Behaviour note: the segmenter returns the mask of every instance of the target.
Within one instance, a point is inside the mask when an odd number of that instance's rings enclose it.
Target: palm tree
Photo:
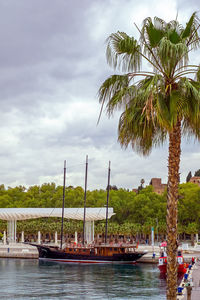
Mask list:
[[[105,104],[108,116],[112,115],[115,110],[119,109],[123,110],[119,120],[118,139],[121,145],[126,147],[130,144],[133,149],[144,155],[148,155],[153,147],[163,143],[169,137],[168,176],[167,209],[167,253],[168,257],[167,274],[167,299],[176,299],[177,273],[176,257],[177,249],[177,210],[179,175],[179,169],[181,150],[181,135],[193,135],[200,140],[200,66],[189,65],[189,52],[196,49],[200,46],[199,39],[199,32],[200,23],[196,13],[193,13],[185,27],[174,20],[168,23],[157,17],[144,19],[141,30],[136,26],[140,35],[139,41],[123,32],[112,33],[107,40],[107,61],[113,67],[121,71],[119,75],[113,75],[104,81],[99,90],[99,99],[101,106],[100,117]],[[152,67],[152,71],[142,71],[141,66],[143,59]]]

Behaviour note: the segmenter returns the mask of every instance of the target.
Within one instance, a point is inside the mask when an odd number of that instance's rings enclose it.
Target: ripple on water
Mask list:
[[[143,300],[162,300],[166,299],[165,294],[166,285],[165,280],[159,278],[159,272],[156,266],[144,264],[128,265],[81,265],[69,264],[65,265],[61,264],[45,263],[41,263],[37,260],[5,259],[0,259],[0,275],[1,297],[3,299],[66,299],[117,299],[122,300],[126,299]]]

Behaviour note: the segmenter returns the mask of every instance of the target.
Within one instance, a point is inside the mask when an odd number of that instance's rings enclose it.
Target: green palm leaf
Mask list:
[[[140,53],[141,51],[140,46],[137,41],[133,37],[129,37],[126,33],[122,32],[116,32],[118,33],[111,34],[107,40],[108,45],[106,55],[107,53],[107,60],[108,64],[116,69],[117,68],[123,71],[136,71],[140,69],[141,63],[141,57]]]

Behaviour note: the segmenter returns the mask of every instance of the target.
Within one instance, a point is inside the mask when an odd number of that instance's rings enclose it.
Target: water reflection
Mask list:
[[[30,260],[0,259],[0,270],[1,298],[6,299],[73,299],[128,299],[143,300],[147,299],[157,300],[165,299],[165,290],[166,284],[165,280],[159,278],[159,272],[156,266],[143,264],[129,265],[117,265],[61,264],[39,262],[36,260]]]

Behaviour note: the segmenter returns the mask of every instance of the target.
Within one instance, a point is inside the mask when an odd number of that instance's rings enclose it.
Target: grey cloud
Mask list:
[[[199,11],[199,1],[197,0],[189,0],[191,1],[185,0],[177,0],[178,9],[181,10],[188,8],[189,8],[194,11]]]
[[[97,98],[98,87],[113,71],[107,66],[105,58],[105,40],[110,33],[122,30],[135,34],[133,19],[127,21],[127,13],[134,8],[133,13],[135,19],[141,12],[142,4],[134,3],[132,1],[82,0],[8,0],[0,2],[0,36],[1,40],[0,63],[0,152],[0,182],[10,185],[23,184],[27,185],[42,183],[48,180],[62,185],[62,163],[65,158],[69,165],[69,185],[83,185],[85,155],[89,154],[89,188],[105,188],[108,164],[108,160],[112,160],[112,184],[123,187],[130,188],[139,185],[140,179],[144,177],[147,184],[153,176],[162,177],[166,183],[167,165],[167,146],[152,151],[151,155],[147,158],[140,157],[129,148],[125,152],[117,142],[117,135],[118,113],[110,120],[103,114],[99,126],[96,125],[100,109]],[[189,167],[195,168],[195,158],[190,164],[185,162],[181,168],[183,179]],[[190,145],[186,146],[183,142],[183,161],[189,160]],[[148,13],[151,14],[149,1],[143,1]],[[178,1],[180,9],[185,2]],[[198,152],[195,145],[194,156]],[[192,1],[194,9],[197,2]]]
[[[51,0],[35,1],[11,1],[13,0],[1,3],[0,33],[2,41],[2,46],[0,57],[0,64],[8,66],[19,65],[23,65],[38,63],[39,60],[46,61],[55,56],[61,55],[65,57],[67,53],[71,55],[72,47],[70,43],[73,44],[73,39],[77,40],[78,31],[82,30],[84,38],[85,33],[84,29],[85,25],[86,9],[89,1],[64,1],[60,0],[55,2]],[[79,41],[81,41],[81,37],[79,33]],[[76,9],[76,4],[78,5],[79,9]]]
[[[91,1],[49,1],[45,0],[41,1],[24,1],[7,1],[6,4],[1,2],[0,17],[0,36],[1,40],[0,65],[0,102],[6,101],[13,105],[17,105],[12,97],[19,95],[20,97],[29,92],[37,91],[44,92],[49,89],[48,82],[52,76],[59,81],[62,76],[67,81],[77,76],[77,71],[81,59],[89,57],[88,37],[85,26],[86,22],[88,5],[91,5]],[[25,98],[28,101],[30,95]]]

